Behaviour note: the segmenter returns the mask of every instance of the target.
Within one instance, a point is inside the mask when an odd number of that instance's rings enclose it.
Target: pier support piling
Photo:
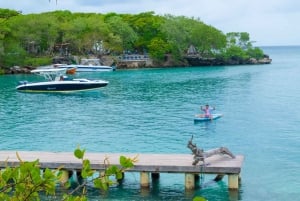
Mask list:
[[[59,181],[61,186],[65,186],[65,185],[68,181],[70,177],[71,171],[65,170],[61,170],[60,173],[61,171],[61,175]]]
[[[239,176],[238,174],[229,174],[228,177],[228,188],[231,189],[238,189],[239,185],[239,179],[240,181]]]
[[[186,173],[185,176],[185,189],[188,190],[193,190],[195,187],[195,175],[190,173]]]
[[[151,173],[151,176],[152,180],[158,180],[160,178],[160,174],[158,173]]]
[[[142,188],[148,188],[150,187],[149,182],[149,172],[141,172],[140,175],[140,184]]]

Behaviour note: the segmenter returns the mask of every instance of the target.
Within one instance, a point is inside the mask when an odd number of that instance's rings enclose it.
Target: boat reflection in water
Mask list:
[[[104,87],[110,82],[103,80],[91,80],[83,78],[78,79],[74,79],[70,78],[65,75],[67,69],[63,69],[57,68],[59,69],[38,69],[31,71],[33,73],[42,76],[46,79],[46,80],[47,81],[30,83],[26,81],[20,81],[18,86],[15,88],[19,91],[26,92],[73,92],[80,91],[91,90],[103,87]]]

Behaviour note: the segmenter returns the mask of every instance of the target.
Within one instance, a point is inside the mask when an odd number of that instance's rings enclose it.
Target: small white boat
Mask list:
[[[111,66],[101,65],[100,59],[81,59],[81,63],[75,65],[77,69],[77,72],[94,72],[110,71],[114,71],[115,69],[115,68]]]
[[[15,88],[19,91],[26,92],[72,92],[90,90],[95,89],[106,86],[109,82],[104,80],[91,80],[82,78],[80,79],[72,79],[66,76],[65,74],[67,69],[61,68],[55,68],[51,69],[40,69],[32,70],[31,72],[38,75],[42,76],[47,80],[43,82],[38,82],[30,83],[26,81],[22,81],[18,83],[20,84]]]
[[[212,114],[212,118],[206,117],[200,116],[202,115],[195,115],[194,122],[208,121],[215,120],[222,117],[224,115],[222,114]]]

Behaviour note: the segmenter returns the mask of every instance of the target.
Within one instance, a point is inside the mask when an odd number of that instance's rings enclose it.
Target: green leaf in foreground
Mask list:
[[[193,197],[193,201],[206,201],[208,200],[203,197],[198,196],[194,198]]]
[[[78,147],[79,148],[75,149],[74,153],[75,157],[79,159],[83,159],[85,151],[84,149],[82,150]]]
[[[124,156],[120,156],[120,165],[124,167],[125,168],[132,168],[134,166],[133,161],[131,158],[128,158]]]

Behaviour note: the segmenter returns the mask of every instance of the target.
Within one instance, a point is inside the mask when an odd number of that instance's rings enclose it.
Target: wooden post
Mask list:
[[[149,183],[149,172],[141,172],[140,175],[140,184],[142,188],[148,188],[150,186]]]
[[[194,174],[195,184],[195,188],[199,188],[201,184],[201,179],[199,179],[203,176],[202,175],[196,174]]]
[[[231,189],[238,189],[239,185],[239,175],[237,174],[229,174],[228,177],[228,186],[229,184],[228,188]]]
[[[194,174],[186,173],[185,176],[185,189],[187,190],[191,190],[195,188],[195,176]]]
[[[159,192],[159,186],[160,188],[159,182],[160,174],[156,172],[155,173],[151,173],[151,185],[152,191],[157,192]]]
[[[158,173],[151,173],[151,176],[152,180],[158,180],[160,178],[160,174]]]

